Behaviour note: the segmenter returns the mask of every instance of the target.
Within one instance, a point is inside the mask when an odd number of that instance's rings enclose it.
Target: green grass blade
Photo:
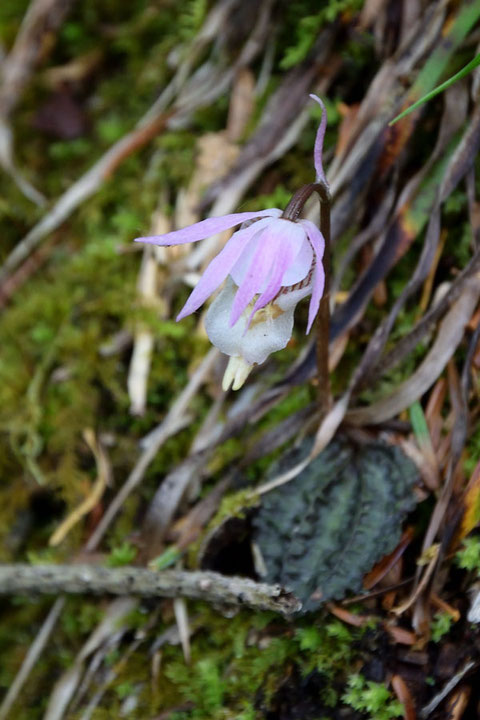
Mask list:
[[[389,124],[391,126],[417,108],[445,90],[453,84],[464,77],[480,64],[480,53],[475,58],[458,72],[447,80],[426,94],[417,101],[394,118]]]

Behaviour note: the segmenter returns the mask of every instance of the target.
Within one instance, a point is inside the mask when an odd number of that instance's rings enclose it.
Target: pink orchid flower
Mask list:
[[[232,235],[218,255],[211,261],[177,317],[177,321],[193,313],[226,281],[224,287],[210,306],[205,317],[205,328],[211,343],[231,357],[222,382],[223,389],[239,389],[244,383],[254,364],[263,363],[270,354],[285,347],[292,334],[295,307],[300,300],[310,295],[307,331],[308,335],[318,311],[326,277],[322,265],[325,243],[321,231],[309,220],[283,218],[281,209],[273,208],[261,211],[236,213],[204,220],[186,228],[158,236],[136,238],[137,242],[166,246],[195,242],[239,225],[240,229]],[[322,117],[315,144],[314,162],[318,180],[325,180],[321,159],[326,122],[326,112],[323,104],[317,96],[312,96],[322,107]]]

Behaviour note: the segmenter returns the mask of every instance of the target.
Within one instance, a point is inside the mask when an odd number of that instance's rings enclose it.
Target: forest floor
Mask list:
[[[480,213],[477,151],[480,145],[480,74],[477,69],[392,126],[393,117],[473,60],[480,41],[480,3],[475,0],[262,0],[135,0],[129,1],[11,0],[0,5],[0,526],[0,720],[200,719],[383,720],[396,717],[467,720],[479,717],[480,595],[480,402]],[[161,235],[212,216],[285,207],[298,188],[315,180],[313,149],[322,111],[309,94],[323,98],[328,118],[323,157],[331,192],[331,331],[317,343],[330,368],[330,387],[318,380],[315,350],[317,327],[307,336],[308,301],[299,304],[289,345],[257,366],[238,392],[221,390],[226,358],[207,340],[203,309],[178,323],[174,319],[227,235],[174,247],[134,244],[136,236]],[[310,199],[303,214],[319,224],[318,202]],[[327,396],[326,418],[318,405]]]

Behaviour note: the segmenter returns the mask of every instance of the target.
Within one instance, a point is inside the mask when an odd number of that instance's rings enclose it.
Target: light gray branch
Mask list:
[[[50,594],[65,593],[78,594],[82,593],[124,595],[131,595],[143,597],[184,597],[203,600],[211,603],[244,606],[259,610],[269,610],[286,616],[301,609],[301,603],[294,595],[278,585],[270,585],[256,582],[247,578],[231,577],[212,572],[195,571],[191,572],[174,570],[161,572],[156,572],[137,567],[108,568],[90,565],[38,565],[15,564],[11,565],[0,565],[0,594]]]

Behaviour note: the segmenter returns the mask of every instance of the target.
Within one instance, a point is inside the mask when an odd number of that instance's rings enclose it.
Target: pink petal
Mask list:
[[[306,232],[302,231],[304,241],[300,241],[298,252],[293,262],[286,270],[281,283],[284,286],[294,285],[304,279],[310,270],[313,260],[313,252],[312,247],[306,236]],[[241,286],[245,279],[253,258],[257,250],[259,242],[262,242],[261,235],[249,244],[247,249],[241,255],[230,272],[230,274],[237,286]],[[258,290],[260,292],[264,291],[267,287],[263,287]]]
[[[323,152],[323,145],[327,122],[327,115],[325,106],[322,100],[314,94],[310,94],[310,98],[316,101],[322,108],[322,112],[321,121],[317,133],[314,148],[314,163],[317,179],[326,183],[327,182],[323,168],[322,156]]]
[[[304,236],[304,231],[297,225],[288,220],[276,219],[271,221],[262,232],[257,244],[257,249],[251,261],[250,266],[244,280],[238,290],[233,303],[230,322],[233,327],[256,294],[261,292],[266,282],[278,284],[276,277],[279,271],[275,269],[275,280],[271,279],[270,275],[273,269],[279,267],[276,263],[288,253],[287,259],[291,262],[299,250],[301,241]],[[280,260],[283,269],[281,273],[280,280],[288,264],[283,267],[283,260]],[[289,249],[284,250],[285,246]]]
[[[199,241],[240,224],[245,221],[261,217],[278,217],[282,211],[278,209],[275,208],[262,211],[238,213],[230,214],[225,216],[209,218],[182,229],[158,236],[140,237],[135,239],[135,242],[140,242],[165,246],[180,244]]]
[[[250,242],[244,253],[243,252],[233,267],[230,274],[238,288],[244,283],[253,258],[257,250],[259,241],[261,241],[261,235],[257,235],[254,241]]]
[[[282,228],[281,242],[278,242],[275,252],[275,258],[268,286],[256,301],[249,319],[250,323],[256,311],[264,307],[274,299],[284,284],[283,280],[288,271],[293,265],[296,258],[299,254],[299,248],[305,240],[305,231],[298,225],[291,223],[286,228]],[[308,273],[308,268],[303,277]]]
[[[291,266],[286,271],[282,279],[282,285],[287,286],[294,285],[303,280],[308,274],[312,266],[313,260],[313,251],[310,243],[305,234],[305,236],[300,249]]]
[[[266,225],[271,222],[271,218],[266,218],[234,233],[220,252],[208,265],[200,280],[192,292],[177,317],[177,321],[196,311],[219,286],[223,282],[238,259],[247,249],[252,239]]]
[[[321,264],[317,264],[315,268],[312,287],[312,293],[309,306],[309,311],[307,329],[305,334],[309,333],[316,315],[317,315],[325,284],[325,273]]]
[[[241,285],[240,285],[233,302],[230,319],[230,326],[233,327],[239,319],[249,304],[264,285],[268,279],[274,259],[272,251],[277,242],[275,235],[270,232],[270,227],[268,226],[262,231],[257,245],[257,249],[251,261],[250,266]]]
[[[323,257],[325,249],[325,242],[322,234],[318,228],[310,221],[306,220],[300,220],[300,224],[305,228],[315,254],[316,258],[315,270],[313,279],[311,300],[309,306],[309,312],[307,328],[307,334],[309,333],[314,320],[319,308],[320,301],[323,294],[325,283],[325,273],[321,261]]]

